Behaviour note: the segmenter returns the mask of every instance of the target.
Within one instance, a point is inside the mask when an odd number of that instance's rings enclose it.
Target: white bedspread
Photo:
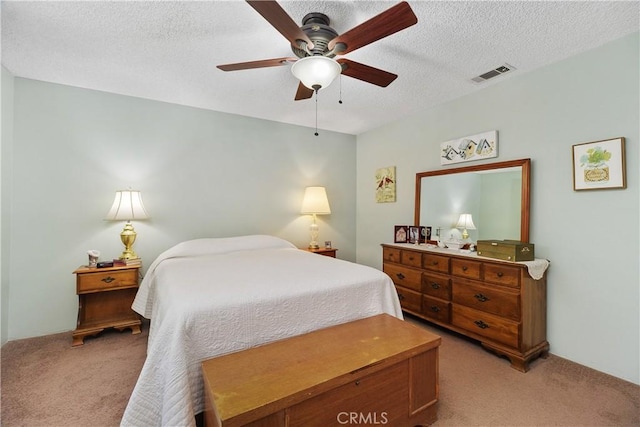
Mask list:
[[[225,239],[200,239],[179,244],[160,255],[152,264],[143,280],[133,305],[134,310],[151,320],[146,360],[121,422],[123,426],[181,426],[194,425],[194,415],[204,410],[204,392],[200,365],[203,360],[318,329],[382,313],[403,317],[393,283],[387,275],[373,268],[299,250],[288,242],[271,236],[245,236]]]

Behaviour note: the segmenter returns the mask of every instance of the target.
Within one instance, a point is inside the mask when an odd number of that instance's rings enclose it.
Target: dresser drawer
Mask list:
[[[451,274],[457,276],[463,277],[471,279],[481,279],[481,267],[482,263],[480,262],[465,259],[451,258]]]
[[[383,250],[383,260],[398,263],[400,263],[401,259],[400,254],[400,249],[384,247]]]
[[[396,287],[397,292],[401,307],[404,309],[418,313],[421,311],[422,295],[418,292],[397,286]]]
[[[519,294],[516,292],[498,289],[491,287],[485,286],[462,279],[453,279],[453,302],[462,305],[486,312],[509,318],[516,321],[520,320],[520,314],[521,310],[520,303]]]
[[[459,305],[454,303],[452,307],[452,323],[453,325],[489,339],[514,348],[518,348],[519,323],[481,311]]]
[[[116,289],[137,287],[138,283],[138,268],[133,269],[126,269],[115,271],[97,271],[94,273],[79,274],[77,277],[77,294],[87,293],[111,289]]]
[[[434,319],[447,324],[451,323],[451,303],[446,301],[429,297],[425,295],[423,298],[423,307],[422,312],[426,317]]]
[[[422,254],[414,251],[402,250],[401,253],[401,263],[405,265],[421,268],[422,264]]]
[[[448,274],[449,272],[449,262],[450,258],[445,256],[435,255],[426,252],[423,256],[423,268],[433,271]]]
[[[515,288],[520,288],[520,280],[521,268],[508,266],[507,265],[488,263],[484,263],[484,280],[488,282]]]
[[[424,272],[422,278],[422,292],[431,296],[450,301],[451,299],[451,279],[447,276],[441,275],[434,273],[430,273]]]
[[[394,264],[384,263],[383,266],[383,270],[393,281],[397,285],[417,291],[421,291],[421,271],[419,270]]]

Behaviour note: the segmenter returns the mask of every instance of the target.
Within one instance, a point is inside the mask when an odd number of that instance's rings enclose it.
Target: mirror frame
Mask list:
[[[521,206],[520,241],[529,243],[530,207],[530,180],[531,160],[528,158],[515,160],[453,168],[422,172],[416,173],[415,192],[414,221],[414,225],[419,226],[420,222],[421,184],[421,179],[426,177],[453,174],[469,172],[485,171],[515,167],[521,167],[522,175]]]

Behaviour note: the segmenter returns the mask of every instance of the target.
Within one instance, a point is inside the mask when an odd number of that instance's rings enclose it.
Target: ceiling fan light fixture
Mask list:
[[[301,81],[303,85],[310,89],[317,90],[321,88],[325,88],[330,85],[335,78],[342,72],[342,67],[333,59],[319,55],[307,57],[300,59],[294,63],[291,69],[294,76]]]

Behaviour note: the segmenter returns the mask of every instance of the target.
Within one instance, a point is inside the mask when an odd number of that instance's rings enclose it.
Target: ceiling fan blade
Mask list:
[[[302,100],[311,98],[313,96],[314,90],[309,88],[305,86],[300,82],[295,96],[295,100]]]
[[[386,87],[398,77],[397,75],[386,71],[363,64],[345,58],[341,58],[336,61],[343,66],[342,74],[360,80],[382,87]]]
[[[328,47],[331,50],[339,43],[346,45],[346,49],[341,51],[337,51],[338,54],[343,55],[378,40],[404,29],[417,23],[417,18],[407,2],[401,2],[367,21],[340,35],[329,42]]]
[[[239,63],[219,65],[216,67],[223,71],[233,71],[249,69],[270,67],[287,65],[287,64],[295,62],[298,58],[287,57],[282,58],[278,58],[263,60],[254,61]]]
[[[297,40],[301,40],[307,43],[309,49],[313,49],[313,44],[309,38],[276,1],[264,0],[251,1],[247,0],[247,3],[257,11],[261,15],[294,46],[299,47]]]

